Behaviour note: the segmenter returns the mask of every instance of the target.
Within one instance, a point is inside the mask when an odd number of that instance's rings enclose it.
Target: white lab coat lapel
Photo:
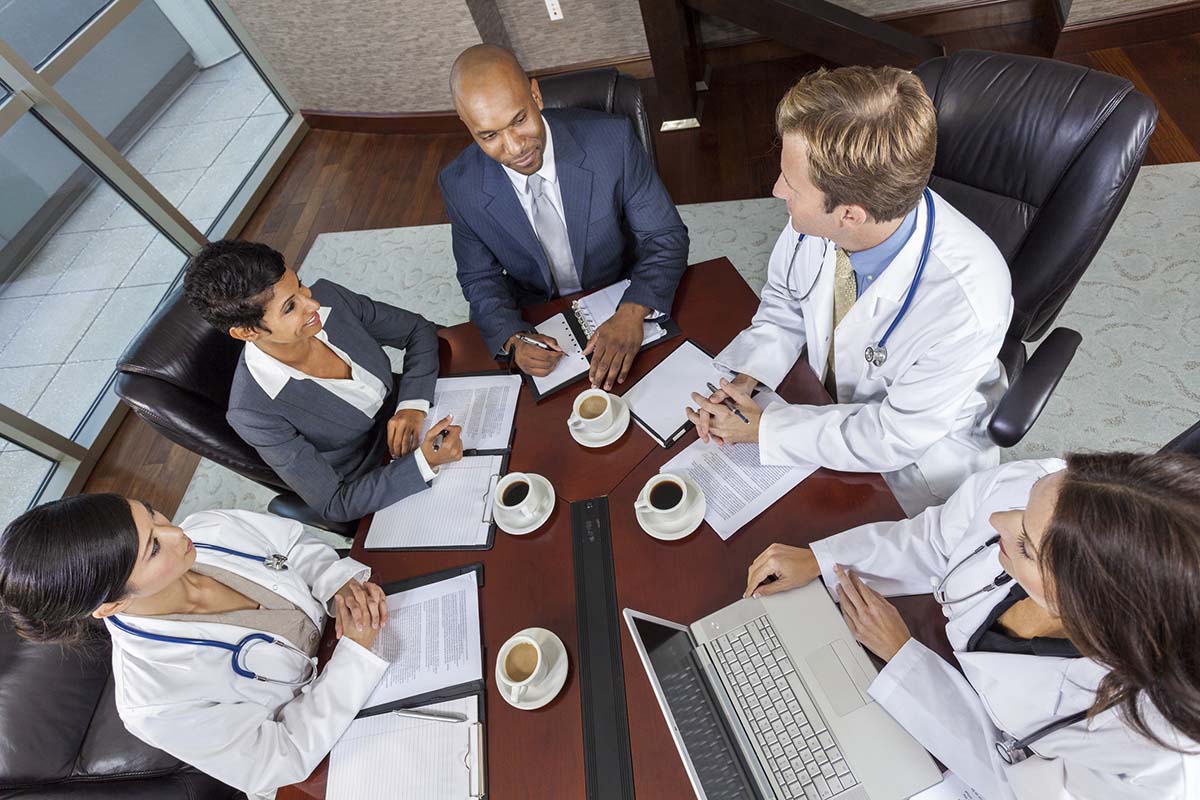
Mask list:
[[[304,611],[318,628],[324,623],[325,615],[324,609],[313,597],[307,584],[291,570],[271,570],[259,562],[219,552],[197,548],[197,562],[219,567],[256,583],[274,592]],[[279,552],[278,548],[269,547],[271,543],[264,541],[231,546],[243,552],[264,556]]]

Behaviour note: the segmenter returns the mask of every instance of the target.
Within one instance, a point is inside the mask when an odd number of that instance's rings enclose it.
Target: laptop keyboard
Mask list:
[[[858,784],[841,753],[803,686],[767,617],[763,615],[742,628],[711,641],[708,646],[729,680],[732,695],[747,719],[746,732],[756,741],[767,760],[767,767],[787,799],[820,800],[834,797]],[[799,693],[805,693],[805,701],[802,705]],[[812,711],[806,714],[803,706],[808,706]]]

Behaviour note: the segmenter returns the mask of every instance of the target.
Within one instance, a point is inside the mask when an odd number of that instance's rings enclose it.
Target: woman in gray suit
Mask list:
[[[310,507],[330,521],[356,520],[428,487],[442,464],[461,459],[460,429],[447,417],[420,434],[433,397],[438,370],[438,347],[435,326],[420,315],[365,297],[324,279],[306,288],[279,253],[264,244],[229,240],[209,244],[188,263],[183,289],[190,303],[206,321],[246,344],[233,378],[227,421]],[[383,345],[405,350],[403,377],[393,375]]]

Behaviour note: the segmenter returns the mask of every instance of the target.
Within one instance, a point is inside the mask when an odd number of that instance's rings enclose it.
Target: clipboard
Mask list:
[[[479,680],[454,685],[432,692],[428,692],[395,701],[364,709],[356,715],[356,719],[388,713],[394,710],[414,708],[439,702],[475,696],[477,704],[477,722],[472,725],[473,744],[476,761],[482,770],[481,780],[472,781],[474,786],[481,787],[479,792],[470,796],[474,800],[481,800],[487,796],[486,701],[486,682],[482,674]],[[464,565],[388,583],[382,585],[385,595],[389,595],[470,573],[475,573],[477,587],[484,586],[484,566],[480,561]],[[480,628],[480,645],[481,659],[484,652],[481,623]]]
[[[579,308],[574,305],[570,311],[560,312],[559,316],[563,317],[568,328],[576,339],[579,349],[583,349],[590,338],[585,322],[578,312]],[[539,403],[543,400],[574,384],[588,375],[586,371],[542,392],[538,390],[532,376],[522,373],[535,402]],[[649,348],[671,340],[682,333],[678,325],[672,318],[664,316],[658,318],[645,320],[662,326],[665,335],[643,344],[639,347],[639,353]]]
[[[515,417],[509,433],[508,441],[505,448],[501,449],[473,448],[463,450],[463,456],[492,455],[504,455],[511,451],[515,439],[516,427]],[[512,375],[512,371],[503,369],[461,372],[450,375],[439,375],[437,379],[481,377],[507,377]],[[520,402],[518,393],[518,407]],[[527,380],[529,376],[524,376]]]
[[[482,457],[497,456],[501,459],[498,471],[492,475],[484,501],[484,517],[480,522],[489,522],[489,527],[486,540],[483,544],[368,547],[366,543],[369,531],[363,540],[364,549],[370,552],[394,552],[417,551],[427,552],[442,551],[475,551],[490,550],[494,545],[497,527],[493,514],[495,490],[499,481],[508,471],[510,451],[484,451],[477,453],[464,453],[464,457]],[[512,442],[510,437],[510,448]]]
[[[673,445],[689,430],[695,425],[684,417],[684,422],[664,439],[658,435],[648,423],[637,415],[630,405],[630,416],[646,434],[664,448],[669,448]],[[710,359],[715,358],[709,351],[690,338],[685,338],[678,346],[689,343]],[[624,392],[623,396],[627,395],[643,382],[653,375],[654,369],[650,371]]]

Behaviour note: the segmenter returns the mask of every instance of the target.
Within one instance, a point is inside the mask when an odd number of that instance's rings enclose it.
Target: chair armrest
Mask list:
[[[353,538],[357,530],[359,521],[337,522],[327,520],[309,506],[296,494],[292,492],[283,492],[272,499],[268,505],[268,511],[273,514],[341,535],[346,537]]]
[[[1012,447],[1022,440],[1038,418],[1071,361],[1082,338],[1078,332],[1067,328],[1058,328],[1051,332],[1028,360],[999,403],[988,425],[988,433],[992,440],[1002,447]]]

